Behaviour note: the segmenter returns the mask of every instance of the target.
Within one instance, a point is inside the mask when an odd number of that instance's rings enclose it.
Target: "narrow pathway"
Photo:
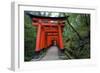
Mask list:
[[[46,54],[41,60],[41,61],[44,60],[59,60],[58,51],[59,51],[57,47],[55,46],[50,47],[47,51]]]

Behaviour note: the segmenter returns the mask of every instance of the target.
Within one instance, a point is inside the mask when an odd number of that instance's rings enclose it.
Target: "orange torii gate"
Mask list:
[[[32,21],[32,25],[36,27],[37,27],[37,33],[36,42],[36,46],[35,51],[38,52],[42,50],[44,48],[46,48],[52,45],[57,45],[62,51],[64,49],[63,42],[62,34],[65,22],[66,17],[48,17],[44,16],[46,17],[33,15],[31,14],[27,14],[31,17]]]

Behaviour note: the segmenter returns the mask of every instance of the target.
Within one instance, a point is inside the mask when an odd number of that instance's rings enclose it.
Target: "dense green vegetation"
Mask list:
[[[86,14],[70,13],[58,13],[58,16],[67,16],[65,17],[69,16],[70,17],[66,18],[65,26],[63,30],[64,30],[63,35],[62,33],[63,37],[63,41],[65,50],[64,49],[65,56],[69,56],[68,60],[69,59],[83,59],[90,58],[90,14]],[[27,14],[24,14],[24,59],[25,61],[29,61],[33,58],[34,58],[35,54],[35,50],[34,52],[35,49],[36,41],[36,27],[32,26],[32,22],[30,18]],[[51,16],[52,14],[52,12],[44,12],[43,16]],[[41,15],[41,12],[33,12],[33,14],[36,14]],[[47,52],[46,51],[42,51],[42,53],[40,53],[42,56],[43,52]]]
[[[69,53],[72,58],[79,59],[86,58],[90,58],[90,15],[88,14],[74,14],[70,13],[68,14],[64,14],[69,16],[70,17],[66,20],[66,24],[64,28],[63,36],[63,40],[65,49],[65,53]]]
[[[24,26],[24,50],[25,48],[24,53],[24,57],[25,55],[24,60],[27,61],[31,60],[35,53],[34,51],[36,42],[36,28],[33,26],[32,25],[30,17],[27,15],[25,15],[24,20],[25,21]]]

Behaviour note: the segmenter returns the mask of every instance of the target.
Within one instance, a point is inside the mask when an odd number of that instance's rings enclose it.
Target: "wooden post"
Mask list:
[[[41,24],[38,25],[38,26],[36,39],[36,46],[35,50],[36,52],[40,51],[40,42],[41,30]]]
[[[64,49],[63,45],[62,34],[61,27],[62,26],[58,25],[58,29],[59,33],[58,31],[59,35],[59,47],[60,49]]]
[[[44,34],[44,30],[41,30],[41,38],[40,36],[41,40],[41,45],[40,43],[41,50],[46,47],[44,47],[45,43],[44,45],[45,41],[45,38],[44,40],[45,35]]]

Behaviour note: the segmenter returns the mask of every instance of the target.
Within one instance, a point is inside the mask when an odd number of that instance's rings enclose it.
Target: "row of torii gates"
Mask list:
[[[31,17],[32,21],[32,25],[36,27],[37,29],[36,41],[36,45],[35,52],[39,52],[40,51],[44,48],[46,48],[52,45],[56,45],[60,48],[59,49],[63,50],[64,48],[63,42],[63,38],[62,35],[65,22],[66,17],[48,17],[38,16],[30,14],[27,14]]]

